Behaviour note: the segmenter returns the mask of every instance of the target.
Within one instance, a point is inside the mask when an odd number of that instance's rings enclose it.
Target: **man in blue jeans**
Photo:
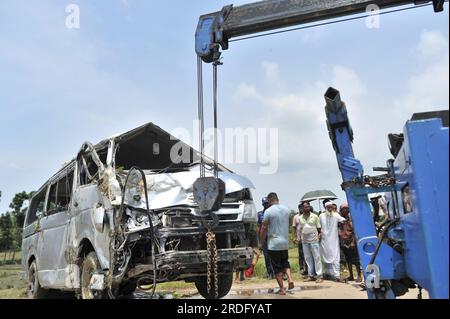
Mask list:
[[[274,279],[274,275],[273,268],[270,261],[268,250],[267,241],[267,237],[262,244],[263,253],[265,260],[265,264],[268,276],[268,279]],[[265,198],[262,198],[262,202],[263,210],[259,212],[258,212],[257,233],[258,238],[260,237],[260,233],[262,226],[262,225],[264,218],[264,213],[266,209],[270,207],[267,197],[263,197]]]
[[[315,281],[319,283],[323,281],[322,274],[322,267],[319,242],[321,234],[321,223],[319,217],[312,213],[313,210],[308,201],[301,203],[303,213],[299,219],[299,223],[304,255],[308,268],[308,275],[309,277],[307,281]]]

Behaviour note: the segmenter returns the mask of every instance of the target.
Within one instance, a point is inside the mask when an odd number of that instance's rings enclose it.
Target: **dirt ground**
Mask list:
[[[353,282],[343,283],[339,283],[326,280],[318,284],[314,282],[305,282],[300,280],[295,281],[295,288],[284,296],[277,295],[274,291],[276,291],[277,284],[274,280],[248,279],[240,283],[234,283],[230,292],[224,299],[367,299],[367,293],[360,287],[359,283]],[[171,291],[165,291],[163,292],[169,294],[176,292],[181,298],[192,299],[199,299],[203,298],[197,292],[195,288],[185,288],[183,289],[175,289]],[[419,293],[418,289],[413,289],[399,299],[417,299]],[[422,298],[429,299],[427,292],[422,290]],[[145,293],[137,293],[136,297],[140,299],[145,297]]]
[[[250,279],[248,282],[241,284],[234,284],[231,291],[226,298],[247,299],[306,299],[367,299],[367,294],[357,282],[341,283],[327,281],[317,284],[314,282],[295,282],[295,287],[292,291],[288,292],[286,296],[280,296],[272,292],[277,285],[276,282],[260,283],[252,283]],[[418,290],[411,290],[405,295],[400,298],[413,299],[417,298]],[[423,298],[427,298],[426,293],[423,291]]]
[[[277,285],[276,280],[269,280],[258,278],[247,279],[240,283],[234,282],[231,291],[224,299],[332,299],[367,299],[367,294],[356,282],[342,283],[327,281],[317,284],[314,282],[305,282],[298,274],[294,274],[295,288],[285,296],[279,296],[273,292]],[[19,265],[0,266],[0,299],[5,298],[9,299],[26,298],[25,287],[25,282],[19,279],[18,273],[20,269]],[[157,293],[163,298],[167,298],[198,299],[202,298],[198,293],[194,285],[182,282],[172,282],[174,283],[161,284],[157,286]],[[403,299],[414,299],[418,297],[419,290],[415,289],[410,291],[405,295],[399,298]],[[135,293],[134,298],[139,299],[146,299],[150,297],[146,292],[139,291]],[[423,299],[429,299],[427,291],[423,291]]]

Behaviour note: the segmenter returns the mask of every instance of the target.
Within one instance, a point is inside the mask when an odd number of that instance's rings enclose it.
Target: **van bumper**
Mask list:
[[[186,280],[201,276],[206,276],[207,272],[208,255],[206,250],[193,250],[191,251],[171,251],[163,253],[157,256],[156,264],[158,271],[157,271],[159,280],[163,281]],[[252,264],[253,256],[253,249],[250,247],[244,247],[240,248],[233,248],[217,249],[217,262],[219,274],[231,273],[238,270],[245,270]],[[152,265],[139,265],[133,269],[129,269],[128,277],[137,277],[152,269]]]

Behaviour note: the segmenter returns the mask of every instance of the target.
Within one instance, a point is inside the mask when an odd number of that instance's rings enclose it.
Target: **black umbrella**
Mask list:
[[[315,200],[319,200],[319,210],[321,210],[320,201],[326,199],[332,200],[337,199],[337,196],[332,192],[328,190],[315,190],[317,191],[312,191],[305,193],[301,199],[302,203],[304,201],[310,202]]]

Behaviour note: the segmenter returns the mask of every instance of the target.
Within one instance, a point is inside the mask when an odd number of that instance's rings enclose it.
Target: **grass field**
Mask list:
[[[0,267],[0,298],[4,299],[7,298],[9,299],[14,298],[26,298],[26,285],[25,281],[21,280],[19,276],[21,269],[20,265],[4,265]]]
[[[6,252],[0,252],[0,266],[6,264],[20,264],[21,260],[21,252],[19,251],[15,252],[14,256],[14,260],[12,260],[13,254],[13,253],[8,251]]]
[[[0,299],[5,298],[9,299],[16,298],[24,298],[26,295],[26,283],[20,279],[19,274],[21,270],[20,261],[21,263],[21,253],[17,251],[14,255],[14,260],[11,259],[13,254],[10,252],[0,252]]]

